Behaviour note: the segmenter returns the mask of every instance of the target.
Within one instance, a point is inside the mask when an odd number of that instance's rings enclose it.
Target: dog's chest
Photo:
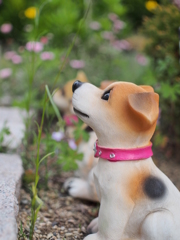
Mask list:
[[[166,185],[162,179],[156,175],[154,170],[154,166],[151,162],[153,160],[145,160],[146,162],[136,162],[131,161],[127,162],[123,161],[119,162],[110,162],[104,159],[100,159],[94,171],[95,183],[97,187],[102,192],[106,195],[108,192],[114,195],[117,195],[117,193],[121,192],[123,196],[130,199],[134,202],[138,202],[145,199],[150,201],[159,200],[163,199],[166,194]]]

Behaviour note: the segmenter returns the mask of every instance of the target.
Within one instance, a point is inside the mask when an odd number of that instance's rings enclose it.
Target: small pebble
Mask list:
[[[52,227],[58,224],[58,222],[54,221],[56,222],[52,222]]]
[[[21,203],[25,205],[28,204],[28,200],[27,199],[23,199],[22,198]]]
[[[51,233],[50,232],[47,236],[48,239],[54,236],[53,235],[52,233]]]
[[[72,236],[72,233],[66,233],[65,236],[67,237]]]
[[[86,230],[84,226],[82,226],[81,229],[82,232],[85,233],[86,233]]]

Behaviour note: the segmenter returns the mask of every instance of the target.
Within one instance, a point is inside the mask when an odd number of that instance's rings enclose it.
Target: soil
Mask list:
[[[44,204],[39,213],[35,228],[34,239],[49,239],[54,240],[65,239],[69,240],[76,239],[81,240],[87,235],[86,230],[88,225],[93,218],[97,217],[98,213],[99,203],[93,203],[76,199],[74,199],[66,194],[62,187],[64,180],[73,175],[73,173],[64,173],[60,175],[62,176],[57,176],[49,181],[49,191],[40,190],[39,195],[42,200],[43,200]],[[172,160],[166,159],[161,153],[155,153],[153,158],[155,163],[172,181],[177,187],[180,191],[180,164]],[[21,225],[22,228],[27,237],[29,232],[30,213],[30,194],[23,189],[21,191],[20,210],[18,218],[19,230]],[[19,237],[19,239],[27,239],[24,237]]]
[[[86,232],[87,227],[91,220],[98,216],[98,212],[99,204],[81,200],[75,199],[67,195],[64,191],[62,187],[65,180],[69,177],[73,176],[73,173],[64,173],[60,175],[62,176],[57,176],[50,180],[48,184],[49,190],[40,190],[39,195],[43,202],[43,206],[39,212],[35,227],[34,235],[34,239],[41,239],[39,240],[47,239],[54,240],[65,239],[69,240],[76,239],[81,240],[87,235]],[[19,214],[18,219],[19,231],[19,235],[18,239],[27,239],[24,237],[20,237],[20,227],[22,227],[24,233],[28,240],[29,232],[29,228],[31,211],[30,206],[30,194],[23,189],[21,189],[20,206]]]

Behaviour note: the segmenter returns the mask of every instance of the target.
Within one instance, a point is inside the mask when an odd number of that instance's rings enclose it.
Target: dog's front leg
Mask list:
[[[98,233],[87,236],[84,240],[124,240],[125,238],[124,234],[124,230],[126,226],[133,209],[134,205],[134,204],[131,200],[126,197],[120,196],[113,196],[110,192],[109,195],[102,199],[99,213],[98,224]]]

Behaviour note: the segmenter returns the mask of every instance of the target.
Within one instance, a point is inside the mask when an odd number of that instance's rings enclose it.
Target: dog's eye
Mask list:
[[[110,91],[112,90],[109,90],[103,94],[102,99],[107,101],[109,99]]]

